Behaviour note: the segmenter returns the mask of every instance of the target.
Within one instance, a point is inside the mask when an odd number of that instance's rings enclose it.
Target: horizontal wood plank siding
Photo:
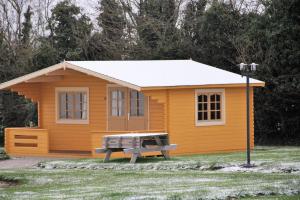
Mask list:
[[[164,129],[164,104],[158,102],[158,101],[151,98],[150,97],[149,106],[149,118],[150,116],[149,125],[149,129],[151,130]]]
[[[47,130],[43,129],[29,128],[6,128],[5,131],[5,150],[8,154],[13,155],[43,155],[48,154],[49,147],[48,138],[48,134]]]
[[[75,72],[73,76],[65,76],[63,81],[50,83],[43,83],[41,88],[43,100],[42,101],[41,108],[43,112],[41,113],[42,123],[42,127],[49,130],[50,150],[68,150],[87,151],[91,151],[92,147],[90,130],[106,130],[106,86],[107,82],[103,80],[82,74],[82,75]],[[89,124],[60,124],[56,123],[55,92],[56,87],[89,87]]]
[[[225,109],[226,119],[225,125],[205,126],[195,126],[195,90],[193,89],[169,90],[169,114],[168,118],[169,122],[169,131],[171,142],[172,143],[178,144],[178,148],[174,152],[174,154],[186,154],[201,153],[243,150],[246,148],[246,103],[245,88],[225,88],[225,99],[226,105]],[[253,108],[252,106],[251,119],[251,145],[254,146]],[[251,90],[251,107],[253,104],[253,90]]]
[[[110,82],[76,72],[77,73],[65,75],[62,81],[55,82],[33,83],[24,83],[16,85],[11,89],[39,103],[39,128],[47,130],[49,150],[76,151],[91,151],[93,156],[100,156],[93,153],[94,149],[102,146],[102,137],[106,134],[107,126],[107,85]],[[241,150],[246,149],[246,94],[245,88],[236,87],[225,88],[226,114],[226,120],[225,125],[207,126],[195,126],[195,89],[191,88],[183,89],[157,90],[142,91],[146,96],[150,96],[149,105],[149,130],[160,130],[167,131],[170,135],[170,142],[178,145],[177,149],[170,153],[177,154],[186,154]],[[56,123],[55,87],[85,87],[89,88],[89,124],[60,124]],[[254,146],[254,132],[253,93],[253,89],[251,89],[251,145]],[[5,147],[8,151],[12,150],[10,134],[5,140]],[[123,154],[117,154],[114,156],[123,156]],[[40,144],[47,144],[40,140]],[[35,147],[26,147],[28,150]],[[24,142],[21,138],[18,142]]]

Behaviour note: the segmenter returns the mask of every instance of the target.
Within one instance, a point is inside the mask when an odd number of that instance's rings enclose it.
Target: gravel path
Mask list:
[[[55,160],[52,158],[34,157],[13,157],[13,158],[6,160],[0,160],[0,170],[3,169],[17,169],[32,168],[38,164],[40,162],[50,160]]]

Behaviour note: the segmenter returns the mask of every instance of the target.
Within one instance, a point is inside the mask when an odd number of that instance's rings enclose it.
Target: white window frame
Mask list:
[[[221,125],[225,125],[226,119],[225,120],[226,113],[225,104],[226,106],[225,99],[225,89],[196,89],[195,92],[195,125],[198,126],[208,126]],[[202,94],[206,94],[207,93],[220,93],[221,95],[221,119],[219,120],[198,120],[198,96]],[[208,114],[210,114],[209,112]]]
[[[55,107],[56,123],[61,124],[89,124],[89,88],[87,87],[56,87],[55,90]],[[60,119],[59,114],[59,93],[61,92],[85,92],[87,95],[87,118],[85,119]]]

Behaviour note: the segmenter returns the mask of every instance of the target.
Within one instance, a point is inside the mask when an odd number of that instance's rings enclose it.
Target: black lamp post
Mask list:
[[[246,167],[251,167],[250,154],[250,104],[250,98],[249,100],[250,95],[249,80],[250,75],[252,75],[256,70],[256,66],[257,68],[258,64],[254,63],[249,64],[241,63],[239,65],[241,72],[242,76],[246,76],[246,111],[247,119],[246,117],[247,123],[246,121],[247,127],[247,162],[245,166]]]

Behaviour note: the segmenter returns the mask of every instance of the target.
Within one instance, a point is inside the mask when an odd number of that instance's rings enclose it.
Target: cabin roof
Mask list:
[[[189,60],[148,60],[146,61],[66,61],[12,80],[4,83],[0,84],[0,89],[4,89],[19,83],[28,81],[29,80],[60,69],[71,69],[97,77],[115,83],[134,89],[140,90],[147,89],[156,89],[172,87],[208,86],[211,85],[240,85],[245,83],[245,78],[240,75],[204,64]],[[251,86],[264,86],[264,82],[254,79],[250,79]]]

